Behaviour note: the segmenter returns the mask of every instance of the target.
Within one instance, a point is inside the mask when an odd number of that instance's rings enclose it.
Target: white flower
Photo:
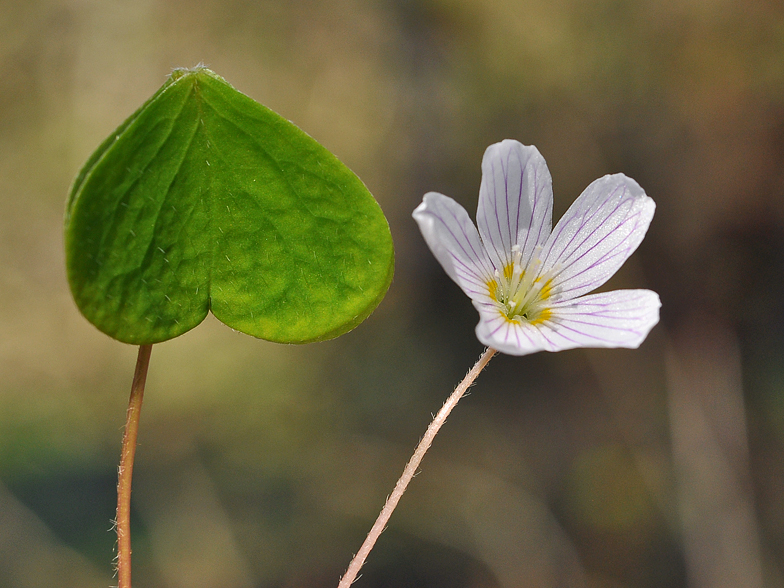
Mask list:
[[[472,300],[481,317],[475,333],[483,344],[508,354],[523,355],[543,350],[556,351],[579,347],[638,347],[659,319],[659,296],[650,290],[622,290],[586,295],[606,282],[642,242],[656,206],[635,181],[621,174],[607,175],[590,184],[552,230],[552,177],[538,149],[507,140],[490,146],[484,154],[477,215],[478,232],[464,208],[447,196],[428,192],[413,214],[429,247],[448,274]]]

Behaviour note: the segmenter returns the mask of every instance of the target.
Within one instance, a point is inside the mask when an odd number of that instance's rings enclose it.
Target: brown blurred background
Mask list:
[[[165,81],[172,68],[204,62],[240,90],[292,120],[339,156],[364,180],[387,214],[396,244],[398,272],[387,297],[368,322],[336,341],[299,347],[280,346],[235,333],[214,320],[153,350],[134,481],[134,585],[143,588],[328,588],[336,585],[431,416],[482,350],[473,333],[476,311],[431,257],[409,214],[426,191],[439,190],[475,210],[482,152],[488,144],[510,137],[540,148],[554,177],[556,219],[593,178],[620,171],[636,179],[659,205],[646,241],[607,287],[649,287],[662,295],[662,320],[639,350],[584,350],[495,359],[448,422],[366,567],[357,587],[558,588],[779,588],[784,586],[784,4],[777,0],[429,0],[353,0],[285,2],[241,0],[0,0],[0,587],[106,588],[112,579],[114,490],[123,421],[136,350],[99,334],[75,309],[63,274],[62,213],[69,182],[95,147]]]

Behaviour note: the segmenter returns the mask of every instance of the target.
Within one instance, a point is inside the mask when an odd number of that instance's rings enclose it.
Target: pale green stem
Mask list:
[[[116,526],[118,541],[117,564],[118,588],[131,588],[131,549],[130,516],[131,483],[141,409],[152,345],[140,345],[130,396],[122,445],[120,465],[118,471]]]
[[[393,512],[411,480],[414,476],[425,454],[431,445],[434,438],[446,420],[449,414],[496,352],[493,348],[488,348],[446,401],[429,426],[401,475],[364,542],[350,564],[346,572],[340,581],[338,588],[348,588],[355,580],[358,573],[375,544],[378,538],[386,526]]]

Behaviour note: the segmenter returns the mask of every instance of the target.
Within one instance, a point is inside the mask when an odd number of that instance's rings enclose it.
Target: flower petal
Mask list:
[[[635,181],[622,174],[607,175],[591,183],[572,205],[558,223],[549,238],[542,251],[542,273],[550,272],[554,300],[570,300],[595,289],[607,281],[636,249],[644,237],[654,213],[655,204]]]
[[[494,270],[476,229],[464,208],[451,198],[438,193],[430,192],[424,196],[423,201],[414,211],[413,215],[431,251],[447,273],[471,299],[486,303],[490,301],[488,283],[494,278]]]
[[[544,244],[551,230],[553,197],[551,176],[544,159],[535,147],[523,145],[514,140],[506,140],[488,147],[484,155],[482,165],[482,177],[477,214],[478,230],[496,268],[501,271],[511,262],[512,245],[519,245],[522,252],[522,265],[526,266],[536,246]]]
[[[480,312],[480,322],[476,329],[477,338],[484,344],[511,355],[524,355],[544,350],[553,352],[581,347],[605,348],[637,348],[659,320],[660,299],[656,293],[648,290],[619,290],[585,296],[578,299],[554,304],[551,309],[552,317],[538,324],[533,324],[523,321],[510,321],[499,312],[493,313],[489,308],[474,304]]]
[[[659,321],[660,298],[656,293],[648,290],[618,290],[585,296],[575,300],[557,303],[551,309],[553,318],[544,325],[541,332],[548,341],[552,351],[581,347],[614,347],[637,348],[643,342],[649,332]]]

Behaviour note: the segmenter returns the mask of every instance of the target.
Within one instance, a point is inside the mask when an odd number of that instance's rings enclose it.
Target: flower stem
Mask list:
[[[417,470],[424,456],[449,414],[496,352],[493,348],[488,348],[448,398],[429,426],[406,466],[393,491],[390,495],[360,549],[354,557],[344,575],[339,582],[338,588],[348,588],[355,580],[359,571],[390,518],[399,501]]]
[[[118,588],[131,588],[131,550],[130,515],[131,483],[141,409],[152,345],[140,345],[130,396],[122,445],[120,465],[118,471],[116,526],[118,541],[117,565],[118,583]]]

